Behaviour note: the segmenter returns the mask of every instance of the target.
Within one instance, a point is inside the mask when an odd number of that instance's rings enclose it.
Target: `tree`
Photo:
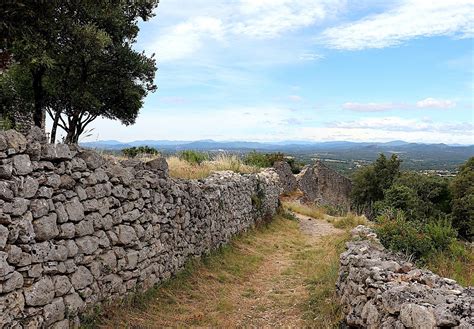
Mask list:
[[[91,122],[100,116],[106,118],[119,120],[126,125],[134,123],[145,96],[156,89],[153,80],[156,69],[154,59],[132,49],[138,33],[138,18],[146,20],[153,16],[153,9],[158,5],[158,0],[129,2],[119,1],[56,1],[48,2],[47,11],[38,10],[33,19],[31,33],[19,33],[14,24],[8,29],[19,37],[5,43],[19,65],[30,68],[31,85],[36,123],[38,114],[46,110],[53,120],[51,139],[55,142],[57,126],[66,130],[66,143],[77,143],[80,136]],[[36,1],[23,1],[25,9],[10,10],[12,13],[25,12],[35,7]]]
[[[453,180],[451,186],[451,190],[453,198],[452,203],[453,226],[457,229],[459,234],[464,238],[472,241],[474,237],[474,157],[471,157],[465,164],[461,166],[458,175]]]
[[[366,209],[370,215],[374,202],[384,199],[384,190],[388,189],[393,183],[396,178],[400,175],[400,168],[401,160],[396,155],[392,155],[389,160],[384,154],[380,154],[376,161],[370,165],[360,169],[354,174],[351,194],[352,196],[353,202],[357,207]]]

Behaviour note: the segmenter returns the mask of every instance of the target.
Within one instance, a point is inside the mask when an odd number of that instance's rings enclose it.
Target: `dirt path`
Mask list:
[[[167,287],[159,289],[144,309],[140,310],[128,309],[111,310],[108,320],[102,322],[102,327],[113,328],[121,327],[125,328],[196,327],[227,327],[289,328],[315,326],[308,322],[308,306],[311,300],[317,305],[311,308],[316,310],[309,317],[317,317],[316,327],[331,327],[325,323],[335,323],[332,309],[334,284],[337,267],[330,265],[338,262],[338,252],[334,245],[334,239],[325,239],[326,236],[340,237],[344,231],[334,228],[329,222],[294,213],[299,222],[278,218],[273,221],[268,228],[256,231],[236,241],[230,254],[218,255],[206,265],[201,265],[187,278],[175,280]],[[326,274],[332,270],[332,276],[328,278]],[[316,307],[327,307],[320,310]]]
[[[291,250],[276,253],[268,257],[253,277],[240,288],[244,291],[253,290],[255,297],[251,302],[237,298],[240,291],[236,291],[235,300],[238,304],[238,312],[234,314],[236,326],[253,326],[261,328],[290,327],[304,327],[303,310],[302,304],[308,299],[308,292],[305,286],[305,277],[301,275],[289,275],[288,271],[295,267],[295,261]],[[308,244],[303,247],[311,249],[324,236],[343,233],[343,231],[334,227],[326,221],[295,213],[294,214],[299,220],[299,227],[306,237]]]

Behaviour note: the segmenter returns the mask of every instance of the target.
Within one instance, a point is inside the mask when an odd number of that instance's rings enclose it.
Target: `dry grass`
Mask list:
[[[224,154],[219,154],[210,161],[205,161],[200,164],[192,164],[175,156],[168,157],[167,160],[169,168],[170,176],[177,178],[192,179],[201,179],[209,176],[212,172],[228,170],[240,173],[254,173],[259,171],[259,168],[243,164],[241,160],[236,155]]]
[[[460,284],[464,286],[474,286],[474,250],[468,246],[462,246],[459,242],[453,245],[452,249],[449,253],[445,252],[439,252],[435,255],[429,258],[425,265],[425,267],[441,276],[450,278],[455,280]]]
[[[240,327],[250,326],[261,327],[268,326],[286,327],[290,325],[302,327],[329,328],[334,327],[341,319],[340,310],[335,297],[335,281],[337,277],[339,253],[346,238],[339,235],[311,241],[299,231],[298,223],[277,216],[275,220],[265,226],[254,229],[236,238],[227,246],[205,258],[190,262],[179,275],[162,285],[119,305],[113,306],[100,314],[100,328],[123,328],[134,327],[147,328],[200,326],[205,327]],[[97,326],[99,323],[89,322],[89,326]]]
[[[326,220],[331,223],[332,223],[334,227],[342,229],[350,229],[355,227],[359,225],[370,225],[370,223],[365,216],[358,216],[350,212],[345,216],[339,217],[326,216]]]
[[[283,201],[283,207],[294,212],[314,218],[323,219],[324,217],[324,213],[323,209],[315,206],[299,203],[301,202],[295,201]]]

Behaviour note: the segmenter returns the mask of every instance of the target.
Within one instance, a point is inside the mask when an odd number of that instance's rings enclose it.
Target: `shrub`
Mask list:
[[[191,150],[186,150],[179,153],[179,158],[191,164],[200,164],[205,161],[209,161],[209,156],[207,153]]]
[[[137,147],[125,148],[121,150],[122,154],[123,154],[128,157],[134,157],[146,155],[158,155],[159,153],[157,149],[147,146],[139,146],[141,147]]]
[[[272,164],[266,154],[257,152],[256,151],[252,151],[245,155],[244,160],[243,160],[245,164],[254,166],[262,168],[271,167],[273,163]]]
[[[474,157],[472,157],[462,166],[461,166],[459,174],[453,179],[451,186],[451,190],[453,197],[452,204],[453,226],[457,228],[460,235],[471,242],[474,238]]]
[[[386,248],[406,254],[414,257],[417,259],[423,259],[429,256],[433,249],[430,237],[422,230],[420,230],[420,225],[406,220],[402,212],[398,211],[395,218],[390,218],[386,215],[379,216],[377,219],[378,223],[376,230],[378,236],[381,242]]]
[[[424,230],[431,240],[432,245],[435,250],[440,251],[444,251],[449,249],[452,243],[456,241],[457,234],[456,230],[452,227],[451,223],[447,218],[443,220],[438,220],[429,222],[424,226]]]

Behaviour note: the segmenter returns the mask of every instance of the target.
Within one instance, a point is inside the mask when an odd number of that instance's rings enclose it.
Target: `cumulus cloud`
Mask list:
[[[357,21],[326,29],[322,34],[322,41],[331,48],[350,50],[359,50],[369,48],[381,48],[398,45],[407,40],[420,37],[442,36],[446,35],[461,38],[474,37],[474,2],[470,0],[454,0],[444,1],[422,0],[405,0],[393,9],[383,13],[369,16]]]
[[[416,105],[419,108],[430,108],[445,109],[452,108],[456,106],[456,102],[451,100],[447,100],[431,98],[427,98],[417,102]]]
[[[358,112],[381,112],[393,110],[408,109],[420,108],[421,109],[447,109],[456,107],[456,102],[452,100],[442,99],[437,99],[429,97],[425,99],[417,101],[415,104],[405,103],[396,103],[392,102],[384,103],[371,102],[367,103],[349,102],[342,104],[342,109]]]
[[[256,39],[272,39],[292,31],[324,21],[328,18],[332,17],[344,7],[345,0],[242,0],[226,3],[225,7],[217,5],[213,2],[202,2],[198,4],[197,14],[191,11],[187,7],[195,8],[197,4],[193,1],[183,1],[163,4],[164,14],[174,15],[179,21],[163,31],[157,39],[145,46],[150,52],[156,52],[161,62],[183,59],[191,56],[204,46],[207,40],[227,41],[237,40],[241,38]],[[322,59],[321,55],[308,52],[299,56],[300,60],[315,60]],[[207,11],[210,15],[204,15]]]
[[[328,122],[325,126],[332,128],[355,129],[365,129],[389,131],[404,132],[424,132],[437,133],[435,132],[458,134],[471,134],[474,129],[474,124],[465,122],[451,122],[437,123],[424,119],[409,119],[397,117],[384,117],[382,118],[365,118],[357,120],[347,121],[340,121]]]
[[[156,49],[158,60],[162,62],[181,59],[190,56],[202,47],[206,39],[223,40],[224,36],[224,27],[222,21],[219,19],[211,17],[197,17],[168,28],[163,35],[148,46],[152,51]]]

